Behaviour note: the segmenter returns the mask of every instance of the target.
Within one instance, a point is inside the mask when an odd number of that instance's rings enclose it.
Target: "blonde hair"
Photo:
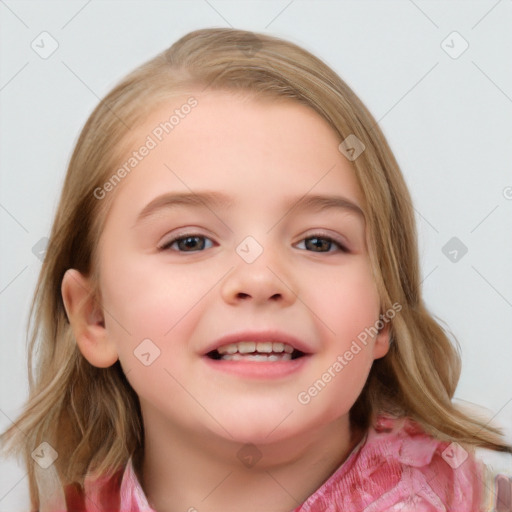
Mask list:
[[[111,177],[130,138],[130,128],[138,125],[160,103],[177,92],[201,88],[254,94],[257,98],[296,101],[313,109],[328,122],[342,140],[353,134],[367,147],[352,164],[365,199],[365,213],[371,262],[383,312],[399,302],[402,309],[390,322],[393,341],[387,356],[375,361],[363,391],[351,410],[351,425],[367,429],[374,414],[380,410],[411,417],[439,439],[504,451],[512,451],[503,441],[500,430],[485,423],[484,419],[470,416],[452,403],[461,367],[459,351],[426,308],[420,294],[420,276],[414,216],[410,197],[397,163],[376,121],[352,90],[323,62],[295,44],[270,36],[232,29],[207,29],[190,32],[165,51],[130,74],[101,101],[84,126],[71,159],[30,312],[28,361],[30,396],[21,416],[1,437],[5,452],[23,456],[28,470],[32,504],[37,509],[39,493],[30,452],[45,440],[60,454],[55,463],[62,485],[83,481],[86,473],[112,474],[143,448],[143,426],[138,397],[127,381],[118,362],[109,368],[94,368],[78,351],[61,298],[61,280],[69,267],[96,278],[97,244],[113,194],[100,201],[93,193]]]

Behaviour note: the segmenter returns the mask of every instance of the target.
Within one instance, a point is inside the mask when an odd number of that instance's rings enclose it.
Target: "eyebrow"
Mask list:
[[[155,214],[162,209],[171,209],[175,207],[183,206],[197,208],[206,208],[214,212],[217,208],[226,209],[233,205],[234,201],[226,194],[218,192],[203,191],[203,192],[168,193],[158,196],[146,205],[139,213],[133,227],[145,219]],[[286,212],[282,219],[294,210],[304,211],[311,210],[321,211],[329,209],[339,209],[356,214],[364,219],[365,215],[361,207],[354,202],[344,197],[336,195],[312,195],[308,194],[299,198],[290,198],[287,202]]]
[[[154,199],[143,208],[138,215],[133,227],[141,221],[153,215],[162,209],[170,209],[177,206],[187,206],[197,208],[206,208],[212,210],[219,208],[227,208],[232,205],[232,200],[226,195],[222,193],[205,191],[196,193],[167,193],[159,196]]]
[[[309,194],[295,201],[293,206],[290,209],[290,211],[294,209],[305,210],[315,210],[322,211],[328,209],[339,209],[354,213],[360,216],[364,219],[365,215],[362,208],[359,205],[345,197],[336,195],[309,195]]]

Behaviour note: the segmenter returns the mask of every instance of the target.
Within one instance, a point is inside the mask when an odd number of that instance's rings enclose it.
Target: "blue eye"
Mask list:
[[[329,237],[323,236],[313,236],[306,238],[297,244],[298,249],[304,249],[313,252],[319,252],[323,253],[328,252],[334,252],[340,250],[343,252],[349,252],[346,248],[336,241]]]
[[[211,248],[213,244],[212,240],[207,237],[200,235],[186,235],[169,241],[163,246],[159,248],[162,250],[168,249],[179,252],[196,252],[201,251],[205,249]]]

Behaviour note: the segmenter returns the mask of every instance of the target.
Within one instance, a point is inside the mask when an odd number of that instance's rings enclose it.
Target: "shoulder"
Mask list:
[[[496,452],[491,450],[479,449],[475,452],[480,459],[485,463],[485,474],[484,476],[485,490],[484,502],[485,506],[484,510],[503,512],[507,512],[512,511],[512,454]]]
[[[380,414],[362,442],[326,483],[297,510],[301,512],[314,512],[322,510],[350,512],[377,512],[407,510],[438,512],[480,512],[494,510],[485,504],[489,472],[484,463],[469,450],[459,444],[441,441],[425,433],[421,426],[410,418],[396,418]]]
[[[382,501],[382,507],[387,499],[401,500],[405,504],[414,505],[416,510],[424,510],[446,511],[474,512],[482,510],[484,487],[483,482],[486,474],[484,464],[476,457],[472,451],[455,442],[440,441],[427,434],[419,424],[410,418],[396,418],[380,415],[368,435],[367,451],[363,459],[376,459],[393,466],[392,478],[387,478],[386,483],[390,488]],[[375,510],[379,510],[380,500],[377,500]]]
[[[65,507],[59,510],[67,512],[102,512],[107,511],[120,510],[120,486],[124,470],[121,468],[112,474],[99,477],[95,477],[88,475],[85,479],[83,484],[76,482],[64,486]]]
[[[124,467],[120,468],[112,474],[98,477],[90,475],[86,477],[83,485],[76,483],[66,485],[64,489],[65,503],[60,507],[51,509],[60,512],[109,512],[113,511],[120,512],[154,512],[147,501],[133,466],[131,457]]]

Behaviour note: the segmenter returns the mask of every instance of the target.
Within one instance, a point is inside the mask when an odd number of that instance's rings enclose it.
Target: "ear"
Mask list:
[[[374,359],[378,359],[385,356],[389,350],[390,342],[390,322],[385,322],[383,327],[379,331],[375,339],[373,350],[373,355]]]
[[[115,345],[108,337],[101,305],[93,293],[90,280],[74,269],[68,269],[64,274],[61,285],[61,292],[68,319],[80,352],[93,366],[104,368],[111,366],[117,361],[118,356]]]

